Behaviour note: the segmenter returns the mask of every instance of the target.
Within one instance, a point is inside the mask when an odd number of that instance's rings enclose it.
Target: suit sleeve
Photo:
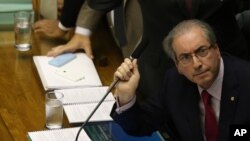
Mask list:
[[[70,27],[74,27],[76,26],[76,22],[78,14],[85,0],[64,0],[64,6],[63,4],[62,14],[60,18],[60,23],[61,21],[62,25],[69,28]]]
[[[92,31],[96,28],[96,26],[99,22],[103,15],[104,17],[105,13],[100,11],[95,10],[89,7],[90,6],[86,3],[88,2],[84,2],[84,3],[81,8],[78,16],[76,25],[79,27],[88,29]]]
[[[110,11],[119,5],[124,1],[122,0],[87,0],[88,3],[90,7],[96,10],[102,11],[104,12],[108,12]]]

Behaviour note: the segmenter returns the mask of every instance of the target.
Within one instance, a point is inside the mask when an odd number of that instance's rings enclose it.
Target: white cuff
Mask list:
[[[60,21],[58,25],[61,30],[65,31],[69,31],[71,28],[66,27],[63,25],[62,24]]]
[[[77,26],[75,30],[75,33],[82,35],[89,36],[92,34],[91,30],[90,30],[86,28],[80,27]]]
[[[119,97],[116,97],[116,104],[117,106],[116,111],[119,115],[120,114],[125,111],[132,107],[135,103],[136,101],[136,96],[134,96],[131,100],[130,102],[125,105],[121,107],[119,105]]]

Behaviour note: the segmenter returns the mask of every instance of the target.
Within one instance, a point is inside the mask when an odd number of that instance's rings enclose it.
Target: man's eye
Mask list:
[[[180,58],[180,60],[189,60],[190,59],[190,55],[182,55]]]
[[[196,55],[201,56],[207,55],[206,54],[208,50],[207,48],[202,48],[198,50],[197,49]]]
[[[202,53],[206,52],[206,49],[203,49],[203,48],[197,51],[200,53]]]

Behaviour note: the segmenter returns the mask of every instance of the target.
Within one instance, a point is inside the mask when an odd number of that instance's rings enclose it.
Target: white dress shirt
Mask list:
[[[75,33],[82,35],[89,36],[92,34],[92,31],[86,28],[85,28],[78,26],[77,26],[75,30]],[[73,28],[66,27],[60,22],[59,21],[58,26],[59,28],[64,31],[68,31]]]
[[[222,89],[222,85],[224,73],[224,64],[222,59],[220,59],[220,69],[217,77],[211,86],[206,91],[212,96],[211,99],[211,105],[215,113],[216,119],[218,123],[219,121],[220,107],[221,95]],[[203,102],[201,97],[200,102],[199,101],[199,106],[201,110],[201,120],[203,132],[204,134],[204,130],[205,114],[205,110]],[[199,86],[198,87],[198,88],[200,95],[201,96],[201,94],[204,89]]]

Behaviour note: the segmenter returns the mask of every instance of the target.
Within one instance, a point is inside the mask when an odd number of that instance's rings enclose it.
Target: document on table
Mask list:
[[[28,139],[31,141],[68,141],[75,140],[77,133],[80,127],[75,127],[71,128],[67,128],[51,130],[44,130],[38,131],[28,132]],[[91,141],[91,140],[87,134],[84,130],[82,130],[79,136],[78,140],[81,141]]]
[[[100,101],[106,93],[108,89],[108,87],[107,86],[103,86],[101,87],[95,87],[81,88],[65,89],[55,90],[56,92],[60,92],[64,94],[63,103],[64,105],[71,104],[77,104],[92,103],[96,103]],[[107,97],[106,97],[104,101],[113,101],[115,100],[112,93],[110,92]]]
[[[64,110],[69,121],[69,123],[80,123],[85,122],[88,117],[96,106],[98,104],[96,103],[88,103],[84,104],[79,104],[63,105]],[[110,117],[110,113],[115,102],[113,101],[105,101],[107,102],[103,102],[94,114],[90,119],[89,122],[97,122],[106,121],[110,121],[114,120]]]
[[[67,89],[55,90],[55,91],[63,93],[64,95],[63,105],[64,111],[69,121],[69,123],[80,123],[84,122],[91,113],[96,106],[106,93],[109,87],[105,86],[101,86],[103,87],[99,87],[79,88]],[[115,103],[115,100],[112,93],[110,92],[103,102],[92,117],[91,118],[89,122],[111,121],[112,121],[112,118],[110,117],[110,113],[114,103]]]

